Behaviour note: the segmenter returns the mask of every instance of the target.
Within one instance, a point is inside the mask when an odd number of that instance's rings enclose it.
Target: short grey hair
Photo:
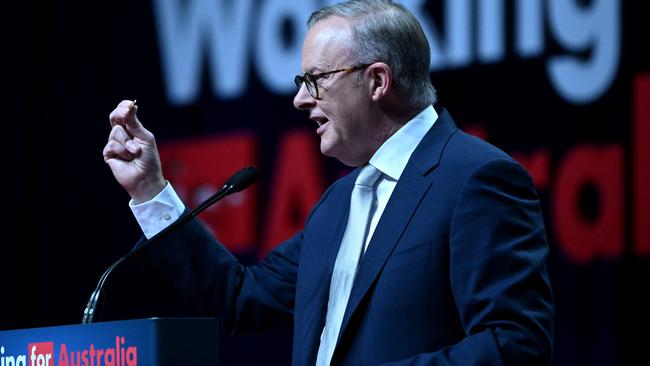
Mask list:
[[[390,0],[351,0],[322,8],[312,13],[307,22],[308,29],[320,21],[333,16],[350,20],[352,24],[354,46],[352,59],[360,64],[370,64],[376,62],[384,62],[391,68],[395,88],[408,97],[412,108],[421,108],[436,103],[436,92],[431,82],[430,75],[430,50],[428,41],[416,17],[402,5]]]

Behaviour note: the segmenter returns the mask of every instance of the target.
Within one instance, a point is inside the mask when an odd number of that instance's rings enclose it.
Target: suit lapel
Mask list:
[[[327,217],[332,219],[319,221],[317,231],[318,243],[312,246],[314,251],[311,255],[314,259],[311,264],[319,267],[311,270],[314,286],[313,290],[308,294],[307,303],[303,311],[303,337],[302,342],[304,351],[301,364],[313,364],[315,360],[320,341],[320,336],[323,329],[327,307],[332,273],[334,265],[346,226],[349,213],[351,192],[360,169],[356,169],[349,174],[330,192],[331,196],[327,198]]]
[[[433,182],[426,175],[438,165],[445,145],[456,129],[455,125],[446,110],[442,110],[437,121],[425,136],[413,153],[390,198],[360,264],[346,309],[338,339],[342,337],[351,318],[361,301],[377,277],[423,198]]]
[[[303,337],[300,343],[303,350],[300,365],[307,365],[314,364],[319,346],[327,309],[330,280],[325,280],[331,278],[331,274],[328,278],[326,270],[322,271],[323,280],[318,282],[316,291],[303,311]]]

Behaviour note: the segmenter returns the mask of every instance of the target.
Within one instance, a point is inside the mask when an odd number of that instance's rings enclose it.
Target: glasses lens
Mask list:
[[[318,96],[318,92],[315,78],[310,74],[305,74],[304,79],[304,81],[308,91],[312,97],[317,98]]]
[[[302,85],[303,81],[304,83],[304,78],[302,76],[298,75],[296,75],[294,79],[294,82],[298,90],[299,89],[300,89]]]
[[[317,95],[317,90],[314,82],[310,74],[306,74],[303,76],[299,75],[295,75],[294,82],[298,90],[301,88],[303,83],[304,83],[308,91],[312,97],[316,97]]]

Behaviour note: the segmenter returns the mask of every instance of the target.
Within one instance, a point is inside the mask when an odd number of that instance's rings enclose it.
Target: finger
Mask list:
[[[135,157],[139,156],[142,152],[142,148],[139,143],[133,140],[132,138],[125,130],[121,125],[117,125],[113,127],[109,136],[109,141],[113,140],[121,145],[123,145],[125,149]]]
[[[136,101],[134,100],[127,108],[127,121],[132,120],[137,120],[137,113],[138,107],[135,103]]]
[[[110,114],[109,116],[109,120],[111,124],[111,126],[113,126],[117,124],[123,124],[123,118],[124,116],[122,112],[121,114],[121,109],[126,106],[130,106],[133,102],[128,100],[122,100],[117,106]]]
[[[117,159],[125,161],[130,161],[134,159],[134,156],[126,149],[124,145],[121,144],[114,140],[110,140],[105,147],[103,151],[103,156],[105,161],[112,159]]]
[[[129,135],[148,141],[152,140],[153,138],[152,134],[146,129],[142,125],[137,116],[138,106],[134,103],[137,101],[123,100],[109,116],[112,125],[118,124],[124,126]]]
[[[109,140],[114,140],[123,145],[124,145],[128,142],[126,141],[132,140],[132,135],[131,137],[122,125],[115,125],[111,130],[110,134],[109,135]]]
[[[124,145],[127,151],[133,155],[135,157],[136,157],[140,156],[142,152],[142,148],[139,144],[132,140],[128,140]]]
[[[134,103],[137,101],[123,100],[117,106],[109,115],[109,119],[111,126],[120,125],[126,125],[129,119],[135,118],[135,112],[137,111],[137,107]]]
[[[143,139],[150,139],[150,134],[148,130],[143,127],[137,116],[138,105],[134,105],[133,107],[127,110],[128,116],[125,120],[125,127],[128,133],[132,136]]]

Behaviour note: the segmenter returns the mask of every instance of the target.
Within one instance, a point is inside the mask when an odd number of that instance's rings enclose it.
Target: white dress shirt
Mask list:
[[[395,187],[413,152],[424,136],[437,120],[438,116],[433,107],[429,106],[407,123],[390,137],[386,142],[384,142],[371,158],[369,163],[374,166],[383,173],[377,186],[377,207],[371,216],[369,229],[365,244],[364,251],[370,241],[382,214]]]

